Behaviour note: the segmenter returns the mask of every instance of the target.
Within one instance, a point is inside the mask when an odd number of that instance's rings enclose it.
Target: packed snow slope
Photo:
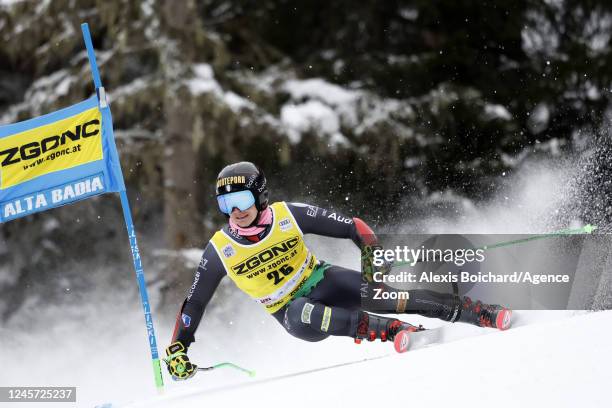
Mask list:
[[[225,406],[244,403],[251,407],[265,407],[287,405],[294,407],[343,406],[378,406],[387,404],[436,407],[441,406],[492,406],[513,407],[522,406],[591,407],[607,405],[607,391],[611,378],[609,368],[612,364],[612,311],[587,313],[581,312],[517,312],[514,329],[503,332],[460,325],[444,326],[444,342],[401,354],[387,353],[391,348],[376,347],[377,354],[368,353],[368,344],[353,347],[366,353],[352,364],[345,365],[333,358],[319,367],[304,365],[306,348],[301,349],[295,372],[283,368],[276,374],[270,369],[254,378],[243,377],[239,372],[222,372],[199,373],[192,381],[173,387],[164,395],[124,406],[131,408]],[[222,386],[210,386],[205,379],[217,375],[235,377],[235,381]],[[313,360],[318,360],[317,354],[313,354]]]

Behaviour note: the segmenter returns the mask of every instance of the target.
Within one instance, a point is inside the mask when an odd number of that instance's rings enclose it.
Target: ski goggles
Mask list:
[[[231,213],[234,208],[238,208],[241,212],[246,210],[255,204],[255,199],[251,191],[247,190],[244,190],[218,196],[217,195],[217,199],[220,211],[227,215],[231,214]]]

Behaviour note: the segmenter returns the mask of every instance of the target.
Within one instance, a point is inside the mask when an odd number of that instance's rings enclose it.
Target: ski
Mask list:
[[[439,342],[442,338],[442,328],[430,329],[424,329],[420,326],[417,331],[411,327],[400,331],[394,336],[394,348],[397,353],[404,353],[411,350],[415,350]]]

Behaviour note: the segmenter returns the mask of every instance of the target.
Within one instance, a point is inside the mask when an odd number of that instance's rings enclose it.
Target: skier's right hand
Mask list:
[[[166,352],[167,356],[164,360],[167,366],[169,372],[173,379],[177,381],[180,380],[185,380],[194,376],[197,372],[197,366],[191,363],[186,353],[186,349],[180,341],[176,341],[166,348]]]

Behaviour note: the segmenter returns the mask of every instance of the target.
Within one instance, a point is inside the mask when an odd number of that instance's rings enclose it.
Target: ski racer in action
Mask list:
[[[280,202],[270,203],[266,179],[262,170],[251,162],[240,162],[223,167],[217,178],[216,193],[219,209],[228,219],[229,223],[215,233],[206,246],[189,292],[178,314],[171,344],[166,350],[166,364],[174,380],[188,379],[197,373],[197,366],[189,361],[187,352],[206,307],[223,277],[227,275],[233,280],[237,287],[257,301],[293,336],[311,342],[321,341],[330,336],[344,336],[353,338],[358,344],[362,340],[393,340],[402,333],[423,330],[398,319],[375,315],[361,309],[361,290],[364,283],[361,273],[319,260],[304,244],[304,234],[315,234],[337,238],[351,239],[360,249],[377,245],[376,236],[368,225],[361,219],[347,217],[331,211],[305,204]],[[461,322],[504,330],[510,326],[511,311],[500,306],[473,302],[467,297],[421,289],[409,290],[408,299],[387,300],[389,313],[414,313],[451,322]],[[404,352],[406,341],[395,344],[398,352]]]

